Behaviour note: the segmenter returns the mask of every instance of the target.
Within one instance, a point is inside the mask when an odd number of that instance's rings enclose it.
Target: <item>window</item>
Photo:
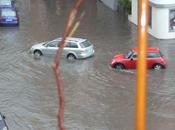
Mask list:
[[[65,47],[74,48],[78,48],[78,45],[76,43],[68,42],[67,42]]]
[[[85,42],[80,43],[80,45],[83,49],[84,48],[91,46],[91,43],[89,41],[85,41]]]
[[[51,41],[53,42],[50,42],[45,46],[50,47],[57,47],[58,43],[58,41]]]
[[[137,58],[137,54],[135,52],[132,56],[133,59]]]
[[[1,15],[4,16],[16,16],[16,15],[15,11],[11,10],[3,10]]]
[[[156,58],[161,56],[159,52],[149,52],[148,54],[148,58]]]
[[[0,6],[6,6],[4,7],[8,6],[6,7],[11,7],[11,1],[9,0],[0,0]]]
[[[128,58],[126,59],[130,58],[133,52],[131,51],[130,51],[126,54],[125,58]]]
[[[175,31],[175,9],[173,9],[169,11],[169,31]]]

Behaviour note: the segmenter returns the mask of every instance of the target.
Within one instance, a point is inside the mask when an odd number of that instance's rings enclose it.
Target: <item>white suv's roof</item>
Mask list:
[[[82,38],[68,37],[66,39],[67,43],[68,42],[81,43],[87,40],[87,39]],[[58,39],[53,39],[56,40],[61,40],[61,38],[56,38]]]

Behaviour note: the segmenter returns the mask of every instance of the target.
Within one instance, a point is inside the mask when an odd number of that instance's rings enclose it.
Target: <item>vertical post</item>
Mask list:
[[[84,1],[85,0],[77,0],[74,6],[69,14],[68,20],[63,34],[62,39],[60,43],[60,46],[56,53],[53,64],[52,63],[52,68],[54,72],[55,76],[57,89],[58,95],[58,106],[59,106],[57,118],[58,120],[58,130],[65,130],[64,125],[64,103],[65,105],[64,98],[64,89],[63,82],[61,78],[60,68],[59,67],[60,63],[60,59],[64,48],[66,38],[74,33],[78,27],[82,18],[83,18],[84,14],[83,12],[82,14],[77,22],[76,21],[76,17],[80,9],[80,7]]]
[[[146,51],[147,49],[147,40],[148,22],[148,0],[139,0],[139,4],[138,9],[139,7],[138,14],[138,51],[138,57],[137,70],[137,74],[136,99],[136,130],[146,130],[146,96],[147,75],[146,76],[147,70],[147,63],[146,59],[147,55]]]

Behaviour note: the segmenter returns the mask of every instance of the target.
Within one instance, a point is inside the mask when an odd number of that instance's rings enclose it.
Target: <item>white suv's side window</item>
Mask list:
[[[53,42],[49,42],[47,45],[47,47],[57,47],[58,43],[58,41],[51,41]]]
[[[75,43],[71,42],[67,42],[65,47],[70,48],[78,48],[78,45]]]

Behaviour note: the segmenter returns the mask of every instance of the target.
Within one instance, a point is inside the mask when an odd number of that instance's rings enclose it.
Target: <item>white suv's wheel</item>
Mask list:
[[[34,50],[34,55],[37,56],[41,56],[42,54],[42,52],[38,50],[36,50],[35,52]]]
[[[68,54],[67,57],[68,60],[72,61],[76,59],[76,57],[72,54]]]
[[[40,59],[40,58],[42,54],[42,52],[38,50],[37,50],[35,51],[34,52],[34,58],[36,59]]]

